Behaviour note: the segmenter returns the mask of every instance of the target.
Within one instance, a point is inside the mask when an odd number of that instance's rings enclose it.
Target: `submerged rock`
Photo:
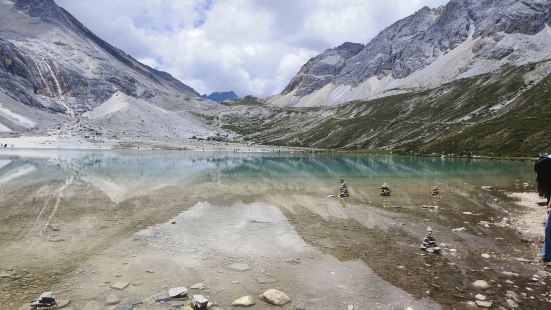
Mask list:
[[[60,300],[57,304],[56,309],[60,309],[65,307],[69,305],[71,301],[69,300]]]
[[[244,263],[236,263],[228,266],[227,268],[231,270],[236,271],[242,272],[247,271],[251,269],[249,265]]]
[[[197,283],[189,287],[192,289],[202,290],[205,289],[205,285],[202,283]]]
[[[232,306],[239,307],[248,307],[253,305],[256,304],[256,303],[251,296],[244,296],[235,300],[232,304]]]
[[[261,299],[273,305],[278,305],[276,306],[284,305],[290,302],[290,298],[284,293],[276,289],[270,289],[265,292],[259,296],[260,298]]]

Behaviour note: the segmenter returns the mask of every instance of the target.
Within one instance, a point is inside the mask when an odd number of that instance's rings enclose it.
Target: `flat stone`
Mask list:
[[[490,287],[490,285],[484,280],[478,280],[472,283],[473,288],[474,287],[480,289],[486,289]]]
[[[348,308],[346,309],[350,310],[354,310],[354,306],[352,305],[348,305]]]
[[[269,289],[259,296],[260,298],[270,304],[278,306],[284,305],[290,302],[290,298],[284,293],[276,289]]]
[[[195,310],[207,310],[208,304],[208,299],[202,295],[193,295],[190,303],[191,307]]]
[[[503,271],[502,274],[506,276],[513,277],[518,277],[519,275],[519,274],[507,271]]]
[[[129,282],[117,282],[112,285],[111,284],[111,288],[119,290],[124,290],[129,284]]]
[[[235,300],[232,304],[232,306],[239,307],[248,307],[256,304],[256,303],[251,296],[244,296]]]
[[[119,303],[120,303],[120,299],[114,294],[111,294],[107,296],[106,300],[106,304],[109,305],[115,305]]]
[[[168,293],[169,297],[174,298],[179,298],[186,297],[188,292],[187,288],[183,287],[175,287],[177,288],[172,288],[168,290]]]
[[[486,308],[490,308],[492,306],[493,302],[489,301],[485,301],[477,300],[475,302],[477,306]]]
[[[481,257],[488,259],[490,258],[490,255],[486,253],[483,253],[482,255],[481,253]]]
[[[249,265],[244,263],[236,263],[228,266],[227,268],[234,271],[242,272],[247,271],[251,269]]]
[[[478,300],[479,300],[483,301],[486,300],[486,296],[481,294],[477,294],[476,296],[475,294],[475,298]]]
[[[205,284],[201,283],[197,283],[189,287],[192,289],[202,290],[205,289]]]
[[[468,301],[463,303],[466,309],[477,309],[477,304],[475,302],[471,301]]]

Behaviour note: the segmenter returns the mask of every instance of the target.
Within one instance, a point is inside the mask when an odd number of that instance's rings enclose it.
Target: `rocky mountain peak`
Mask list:
[[[309,60],[281,93],[283,100],[276,98],[277,104],[289,105],[301,102],[302,98],[327,87],[320,96],[311,96],[316,103],[330,102],[330,104],[378,96],[391,89],[428,87],[437,86],[455,79],[490,72],[506,64],[520,65],[545,59],[551,57],[551,44],[544,42],[551,39],[551,33],[546,30],[551,21],[551,0],[451,0],[446,5],[432,9],[424,7],[413,14],[396,22],[382,31],[364,46],[351,52],[342,45],[333,49],[329,49]]]
[[[58,22],[64,19],[64,10],[56,4],[54,0],[15,0],[14,7],[19,10],[24,12],[32,17],[37,17],[44,21],[49,22]]]
[[[146,100],[165,95],[187,98],[199,97],[198,93],[169,74],[146,66],[100,38],[52,0],[5,0],[0,2],[0,95],[3,102],[11,102],[11,108],[18,109],[26,116],[37,111],[73,118],[93,109],[119,91],[127,95]],[[22,127],[14,123],[8,126],[10,130],[18,130]]]

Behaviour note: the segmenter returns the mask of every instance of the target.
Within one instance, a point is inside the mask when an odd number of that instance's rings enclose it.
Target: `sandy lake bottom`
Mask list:
[[[231,309],[233,300],[249,294],[256,303],[250,309],[370,309],[471,309],[488,306],[492,308],[549,309],[551,305],[551,273],[536,259],[546,214],[534,193],[534,176],[531,163],[525,162],[355,155],[245,154],[162,151],[63,150],[9,149],[0,152],[0,309],[29,309],[29,303],[45,291],[53,291],[65,309],[184,309],[189,300],[165,299],[169,288],[185,286],[190,294],[202,294],[217,305],[212,309]],[[291,302],[281,307],[271,306],[257,297],[270,288],[280,289],[290,297]],[[425,253],[419,248],[429,225],[442,250],[441,254]],[[341,176],[347,182],[351,197],[343,199],[328,196],[337,195]],[[380,197],[379,188],[384,181],[392,187],[392,197]],[[515,220],[540,211],[542,217],[529,224]],[[437,185],[441,196],[433,198],[430,191]],[[478,279],[486,282],[484,287],[473,285]]]

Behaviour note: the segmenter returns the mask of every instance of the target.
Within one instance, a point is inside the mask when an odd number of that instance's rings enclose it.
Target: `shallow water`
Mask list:
[[[17,309],[46,290],[54,290],[58,299],[70,299],[73,309],[106,309],[106,295],[115,294],[120,300],[119,307],[133,305],[137,309],[173,309],[183,305],[181,301],[155,303],[155,295],[166,294],[166,288],[204,283],[205,289],[190,291],[204,294],[224,308],[229,308],[233,300],[244,295],[256,296],[269,288],[279,288],[292,297],[287,309],[346,309],[349,304],[361,309],[425,309],[458,308],[463,301],[474,300],[471,282],[482,277],[495,287],[484,293],[497,305],[504,302],[503,269],[520,273],[517,282],[528,281],[538,267],[514,261],[517,257],[534,258],[534,246],[521,243],[517,232],[502,224],[519,209],[504,193],[514,191],[533,191],[532,163],[387,156],[345,155],[248,154],[151,151],[8,150],[1,150],[0,160],[0,309]],[[438,242],[445,243],[442,255],[424,255],[418,249],[427,226],[433,226]],[[537,309],[550,304],[535,285],[521,303]],[[349,199],[328,198],[337,193],[341,176],[347,181],[351,195]],[[392,187],[393,195],[388,198],[380,197],[378,187],[385,181]],[[115,282],[131,283],[124,291],[109,288]],[[430,196],[433,185],[439,185],[442,197],[435,199]],[[229,267],[236,263],[246,264],[251,270],[235,271]],[[257,300],[253,309],[268,309],[267,303]],[[492,259],[483,262],[480,253],[491,253]],[[495,191],[483,191],[480,186],[493,186]],[[456,227],[466,227],[465,232],[451,232]],[[480,221],[490,221],[490,227],[480,226]],[[438,205],[437,210],[421,207]]]

